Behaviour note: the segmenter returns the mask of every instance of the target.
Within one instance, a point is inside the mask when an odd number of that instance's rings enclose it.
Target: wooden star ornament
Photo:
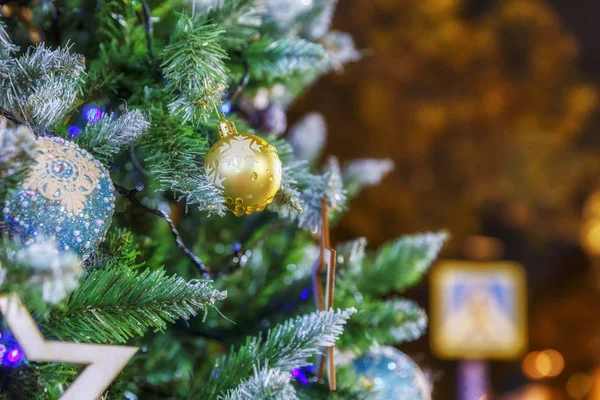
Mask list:
[[[59,400],[92,400],[100,398],[106,389],[135,354],[139,348],[124,346],[83,344],[76,343],[45,340],[31,316],[16,294],[2,294],[0,298],[0,310],[7,324],[29,361],[48,362],[62,362],[88,365],[84,370],[63,394]]]

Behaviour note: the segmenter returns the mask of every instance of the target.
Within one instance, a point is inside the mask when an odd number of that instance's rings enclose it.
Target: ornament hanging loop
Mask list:
[[[217,127],[217,130],[221,138],[226,136],[233,135],[237,135],[238,133],[237,129],[234,123],[233,122],[228,120],[223,117],[219,117],[219,123]]]

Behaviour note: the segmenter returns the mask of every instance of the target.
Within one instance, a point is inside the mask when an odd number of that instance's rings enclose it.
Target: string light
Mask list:
[[[228,114],[230,113],[232,109],[232,105],[230,103],[224,102],[221,106],[221,112],[224,114]]]
[[[102,116],[103,113],[101,109],[95,106],[91,105],[86,105],[83,110],[83,115],[84,113],[85,118],[88,122],[93,123],[97,122]]]
[[[82,129],[75,125],[71,125],[68,129],[67,132],[70,137],[78,137]]]

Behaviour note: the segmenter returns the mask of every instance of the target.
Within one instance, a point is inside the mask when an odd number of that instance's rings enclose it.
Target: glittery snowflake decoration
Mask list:
[[[61,205],[65,206],[67,211],[78,215],[84,207],[86,199],[96,188],[99,178],[102,173],[95,161],[89,153],[84,153],[78,148],[67,146],[57,146],[55,142],[50,139],[40,138],[37,142],[37,150],[36,163],[31,169],[23,185],[24,189],[36,191],[46,199],[59,201]]]

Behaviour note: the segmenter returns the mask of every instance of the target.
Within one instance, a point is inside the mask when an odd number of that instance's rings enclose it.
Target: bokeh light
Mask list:
[[[21,358],[21,351],[18,349],[14,348],[10,350],[9,349],[7,356],[8,361],[15,363],[19,361]]]
[[[88,122],[93,123],[97,122],[102,116],[103,113],[101,109],[95,106],[91,105],[86,105],[83,109],[83,113],[85,117],[85,118]]]
[[[70,137],[78,137],[82,129],[75,125],[71,125],[68,129],[67,132]]]
[[[577,400],[585,398],[590,391],[592,387],[592,380],[590,376],[586,374],[580,373],[576,373],[571,376],[567,382],[566,388],[569,396],[573,399]]]
[[[564,367],[564,360],[563,356],[559,352],[555,350],[550,349],[543,351],[543,354],[549,358],[550,362],[550,370],[548,373],[548,377],[554,377],[559,375],[563,371]]]
[[[584,206],[583,213],[583,218],[580,235],[582,244],[586,251],[592,255],[596,256],[600,255],[600,192],[596,191],[589,196]]]
[[[523,372],[531,379],[538,380],[557,376],[564,370],[564,358],[558,351],[550,349],[551,350],[538,351],[534,351],[528,354],[523,361],[522,366]]]
[[[221,106],[221,112],[224,114],[228,114],[231,112],[232,108],[232,107],[231,103],[224,102]]]

